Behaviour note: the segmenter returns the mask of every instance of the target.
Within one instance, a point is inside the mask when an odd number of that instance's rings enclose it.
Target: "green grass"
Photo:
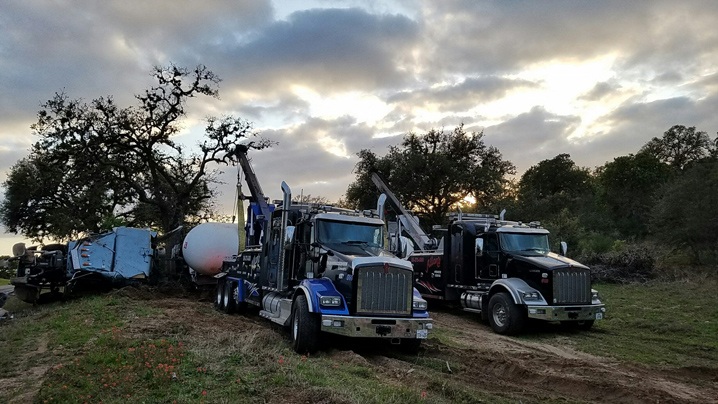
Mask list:
[[[115,294],[109,294],[33,307],[15,300],[8,301],[16,318],[0,328],[0,379],[15,380],[8,389],[0,389],[0,402],[24,402],[29,401],[55,403],[94,402],[115,403],[138,402],[196,402],[219,403],[270,401],[284,396],[290,402],[413,403],[422,400],[439,403],[464,402],[515,402],[497,395],[478,391],[473,387],[452,381],[450,376],[442,373],[444,362],[398,356],[394,368],[369,363],[365,358],[350,351],[322,351],[310,357],[294,354],[283,331],[265,321],[255,326],[240,317],[217,313],[208,303],[198,304],[183,300],[181,312],[188,307],[197,312],[183,313],[187,318],[175,319],[165,312],[173,308],[165,301],[163,308],[157,307],[158,300],[141,300]],[[236,322],[218,330],[215,325],[231,321]],[[216,328],[203,329],[205,322]],[[415,369],[410,375],[405,371],[410,367]],[[245,327],[237,330],[237,322]],[[402,360],[414,361],[413,365]]]
[[[10,280],[8,279],[0,278],[0,286],[7,285],[11,284],[10,283]]]
[[[597,322],[590,332],[566,332],[576,347],[588,353],[651,365],[663,365],[673,367],[701,367],[718,368],[718,281],[711,277],[693,281],[657,282],[624,285],[606,284],[595,285],[607,307],[606,319]],[[527,337],[547,341],[555,338],[554,334],[529,334]]]
[[[349,350],[328,350],[309,357],[294,354],[283,330],[255,317],[227,316],[212,309],[211,304],[183,299],[139,299],[119,292],[39,306],[28,305],[11,298],[6,306],[17,318],[0,326],[0,380],[5,383],[0,390],[0,402],[101,402],[110,403],[143,402],[198,402],[217,403],[273,401],[280,397],[295,402],[386,403],[414,403],[418,401],[437,403],[514,402],[521,400],[520,392],[488,393],[458,377],[468,364],[457,358],[435,357],[431,355],[407,356],[400,353],[357,354]],[[697,282],[656,282],[644,285],[596,285],[607,305],[607,317],[588,332],[567,331],[556,327],[516,337],[554,344],[567,342],[576,349],[597,355],[649,366],[718,368],[718,286],[713,278]],[[434,329],[429,342],[435,344],[451,340],[455,331]],[[446,373],[446,360],[450,360],[454,375]]]

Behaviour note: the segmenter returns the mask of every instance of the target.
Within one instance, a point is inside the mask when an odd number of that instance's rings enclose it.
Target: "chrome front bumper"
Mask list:
[[[321,315],[321,331],[352,337],[381,338],[398,338],[427,339],[429,330],[434,326],[431,318],[387,318]]]
[[[527,305],[528,317],[530,318],[551,321],[576,321],[599,320],[603,319],[605,311],[605,304],[598,305],[568,306],[535,306]]]

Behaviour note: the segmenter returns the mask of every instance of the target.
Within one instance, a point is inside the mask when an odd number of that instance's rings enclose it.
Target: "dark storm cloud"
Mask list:
[[[70,4],[63,1],[0,1],[0,124],[0,131],[5,136],[31,133],[29,127],[41,105],[57,92],[66,92],[69,97],[87,100],[111,94],[122,106],[132,102],[134,94],[140,92],[151,83],[149,72],[152,65],[163,65],[173,61],[187,61],[191,67],[203,58],[195,50],[226,35],[241,32],[239,27],[251,28],[271,18],[272,9],[268,1],[253,1],[235,2],[213,1],[195,2],[191,1],[149,2],[136,0],[107,2],[75,1]]]
[[[603,53],[626,41],[624,28],[629,26],[636,30],[649,26],[649,18],[639,18],[646,5],[632,2],[595,2],[565,1],[543,2],[528,1],[494,2],[454,1],[450,2],[433,2],[431,8],[426,9],[424,17],[434,22],[426,28],[426,36],[437,43],[427,55],[431,64],[442,71],[469,72],[478,70],[503,72],[521,70],[529,64],[550,59],[570,58],[576,61]]]
[[[343,195],[347,186],[357,177],[353,171],[357,162],[356,153],[363,149],[369,149],[380,155],[385,155],[389,145],[398,143],[396,138],[373,138],[374,130],[365,124],[357,123],[353,117],[342,117],[332,120],[319,119],[315,118],[295,127],[284,129],[266,130],[260,135],[267,138],[278,140],[277,144],[268,149],[257,151],[253,150],[248,153],[266,195],[274,199],[281,198],[280,187],[281,181],[286,181],[297,195],[303,190],[304,194],[327,197],[334,202]],[[322,142],[326,138],[336,139],[343,147],[348,156],[338,156],[325,149]],[[226,169],[221,179],[230,185],[235,183],[236,171]],[[234,193],[232,186],[222,186],[224,196]]]
[[[92,98],[113,93],[120,101],[127,101],[149,81],[149,70],[152,65],[169,63],[169,59],[182,60],[185,52],[230,32],[226,27],[246,25],[254,21],[265,21],[272,12],[266,2],[248,2],[244,5],[218,1],[201,2],[179,1],[168,3],[138,1],[106,2],[81,1],[70,4],[56,1],[36,1],[30,2],[9,1],[0,3],[0,24],[3,28],[3,37],[0,41],[0,79],[3,93],[23,95],[13,104],[3,97],[3,112],[10,105],[15,105],[18,110],[36,110],[39,103],[50,98],[54,92],[63,90],[74,97]],[[195,54],[189,60],[194,64]]]
[[[627,103],[606,117],[606,121],[611,123],[613,130],[609,133],[592,138],[577,146],[588,165],[601,165],[615,157],[638,152],[640,148],[654,137],[661,137],[666,130],[675,125],[695,126],[697,130],[707,132],[713,139],[718,125],[718,116],[714,113],[718,108],[718,96],[714,95],[697,101],[684,97],[679,97],[643,103]]]
[[[293,84],[305,85],[321,92],[348,90],[360,90],[371,91],[379,87],[395,87],[407,82],[407,75],[399,69],[418,36],[418,25],[402,15],[372,15],[360,9],[315,9],[292,13],[286,21],[278,21],[258,31],[244,41],[223,42],[211,58],[225,71],[234,71],[238,73],[230,77],[224,73],[227,82],[252,91],[271,93]]]
[[[486,144],[498,148],[505,159],[510,161],[516,165],[519,174],[541,160],[555,157],[558,154],[566,152],[570,145],[567,138],[580,123],[580,118],[575,116],[561,116],[550,113],[540,107],[534,107],[531,111],[521,114],[495,126],[490,126],[484,129],[484,140]]]
[[[29,128],[41,103],[58,91],[86,100],[110,94],[123,106],[151,83],[150,66],[172,62],[191,68],[201,62],[224,79],[220,86],[221,101],[207,100],[192,104],[191,118],[232,113],[253,121],[266,137],[280,142],[273,148],[251,153],[258,174],[268,196],[279,198],[279,183],[286,179],[295,190],[336,199],[354,178],[355,153],[366,147],[381,155],[405,133],[455,127],[462,122],[472,131],[484,130],[486,143],[495,146],[521,170],[560,153],[569,153],[579,165],[594,166],[635,151],[648,140],[676,124],[690,125],[713,135],[718,128],[718,74],[714,71],[718,53],[718,31],[714,28],[718,7],[715,1],[676,2],[663,0],[647,2],[609,1],[450,1],[385,3],[340,2],[361,7],[334,9],[336,2],[314,2],[323,8],[300,10],[281,2],[286,19],[277,19],[270,1],[170,1],[46,1],[0,1],[0,133],[2,141],[0,173],[25,154],[33,140]],[[586,77],[588,91],[576,103],[603,106],[637,92],[588,128],[597,127],[606,132],[574,133],[582,122],[579,116],[561,115],[540,104],[523,112],[507,111],[502,123],[484,128],[479,123],[498,119],[471,112],[473,108],[521,91],[536,92],[546,83],[522,81],[517,75],[536,64],[581,63],[598,57],[613,60],[609,77]],[[312,116],[312,105],[294,92],[295,84],[327,97],[346,92],[368,93],[390,103],[391,111],[374,127],[351,116],[330,119]],[[230,167],[222,177],[229,185],[225,197],[231,199],[236,171]],[[417,107],[442,112],[429,117],[419,115]],[[325,149],[332,143],[347,155],[338,156]],[[22,135],[26,137],[13,143],[6,139]]]
[[[468,73],[476,71],[495,72],[524,70],[529,64],[554,60],[577,62],[608,54],[614,54],[625,68],[643,67],[662,71],[689,67],[686,61],[701,58],[707,48],[715,51],[718,41],[714,27],[718,3],[713,1],[676,2],[672,1],[630,2],[621,0],[605,1],[575,1],[571,0],[544,2],[526,0],[506,2],[480,2],[466,1],[432,2],[424,9],[423,19],[432,21],[425,28],[424,35],[433,45],[426,54],[426,64],[430,64],[434,75],[444,72]]]

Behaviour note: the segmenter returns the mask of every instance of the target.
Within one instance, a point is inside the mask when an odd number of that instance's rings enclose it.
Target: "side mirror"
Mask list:
[[[475,242],[475,252],[476,256],[479,256],[483,254],[484,244],[484,240],[481,238],[477,238]]]
[[[25,243],[20,242],[22,243],[17,243],[13,245],[12,250],[13,256],[16,257],[24,256],[27,250],[26,247]]]
[[[565,241],[561,241],[560,244],[561,248],[561,252],[563,256],[566,256],[567,248],[567,243]]]
[[[408,238],[404,236],[401,237],[401,241],[400,250],[402,255],[401,258],[407,258],[414,250],[413,242]]]
[[[295,230],[295,226],[287,226],[286,231],[285,229],[284,248],[287,249],[291,249],[292,244],[294,237]]]
[[[404,258],[403,253],[403,247],[402,238],[398,232],[396,235],[396,249],[395,253],[398,258]]]

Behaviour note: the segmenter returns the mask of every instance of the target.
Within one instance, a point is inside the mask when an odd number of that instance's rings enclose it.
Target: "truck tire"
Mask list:
[[[222,307],[223,311],[228,314],[232,314],[235,310],[236,302],[234,299],[234,283],[228,279],[224,283],[223,293],[222,298],[223,298]]]
[[[217,310],[221,310],[223,309],[222,305],[223,301],[224,287],[224,282],[218,281],[216,287],[216,293],[214,305]]]
[[[319,317],[315,314],[309,312],[307,301],[305,295],[299,295],[295,301],[292,309],[291,336],[294,350],[299,354],[310,353],[314,353],[318,348],[320,328]]]
[[[494,295],[490,298],[488,307],[489,311],[488,315],[490,324],[495,333],[505,335],[512,335],[521,331],[526,323],[526,314],[522,308],[515,304],[509,294],[505,292],[501,292]]]

